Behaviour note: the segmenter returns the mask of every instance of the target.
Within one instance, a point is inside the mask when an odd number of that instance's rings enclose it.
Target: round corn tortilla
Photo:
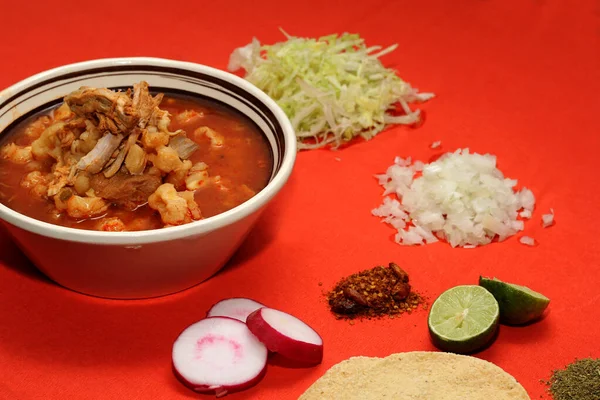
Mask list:
[[[390,355],[385,358],[353,357],[333,366],[302,395],[298,400],[356,400],[385,399],[420,400],[522,400],[531,399],[525,390],[514,378],[499,367],[489,362],[473,357],[440,352],[409,352]]]

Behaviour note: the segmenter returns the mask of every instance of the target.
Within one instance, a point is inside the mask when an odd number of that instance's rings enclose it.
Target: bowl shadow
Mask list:
[[[437,347],[430,334],[429,342],[433,347],[439,351],[444,352],[463,355],[474,356],[478,354],[482,353],[487,350],[498,340],[502,326],[500,324],[495,332],[487,342],[483,346],[475,348],[471,351],[465,352],[461,352],[449,350],[442,349]]]
[[[276,239],[277,231],[281,224],[280,219],[284,213],[283,211],[290,202],[288,198],[293,196],[296,185],[295,175],[292,171],[292,174],[284,187],[266,207],[243,242],[226,264],[217,274],[237,268],[241,266],[269,247],[269,246]]]
[[[268,210],[260,216],[255,225],[244,240],[240,246],[221,270],[216,274],[219,274],[225,271],[232,270],[242,265],[253,258],[267,247],[275,238],[275,223],[274,219],[271,215],[267,214]]]
[[[26,256],[17,245],[9,234],[4,226],[0,223],[0,267],[4,267],[11,270],[28,279],[35,280],[49,284],[55,284],[41,272],[35,266]]]
[[[514,344],[525,345],[531,343],[542,343],[547,341],[552,338],[553,329],[552,324],[545,321],[547,316],[548,310],[542,317],[528,323],[519,325],[506,325],[502,326],[503,330],[503,341]]]

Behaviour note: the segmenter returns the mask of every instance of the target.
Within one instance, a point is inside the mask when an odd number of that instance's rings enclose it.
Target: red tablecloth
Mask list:
[[[361,33],[371,45],[399,43],[399,50],[384,58],[385,64],[397,67],[401,76],[423,91],[435,91],[437,98],[423,106],[427,120],[419,129],[397,128],[338,152],[318,151],[300,153],[291,179],[226,269],[209,281],[177,295],[146,301],[109,301],[76,294],[51,283],[36,271],[5,234],[0,232],[0,399],[180,399],[201,397],[181,385],[171,373],[170,356],[172,342],[183,328],[201,318],[212,303],[229,296],[248,296],[301,317],[318,330],[325,340],[325,358],[321,366],[305,369],[287,369],[273,364],[261,384],[231,399],[294,399],[335,363],[355,355],[380,356],[411,350],[435,350],[429,341],[425,310],[391,320],[357,322],[354,326],[332,318],[321,293],[344,275],[394,260],[409,271],[414,287],[433,298],[449,287],[476,282],[480,273],[536,288],[552,299],[546,319],[522,329],[503,326],[494,345],[475,356],[494,362],[516,377],[535,399],[545,392],[539,380],[578,357],[600,357],[600,292],[600,256],[596,216],[600,197],[597,155],[600,144],[598,114],[600,86],[600,4],[596,1],[522,0],[518,1],[444,0],[363,2],[323,1],[286,2],[261,0],[239,2],[161,1],[128,2],[120,1],[87,2],[67,0],[42,6],[23,1],[5,2],[0,13],[0,89],[43,70],[71,62],[114,56],[153,56],[192,61],[225,69],[230,51],[256,37],[268,44],[282,39],[278,26],[295,35],[313,36],[346,31]],[[397,154],[427,160],[441,150],[450,151],[460,147],[497,154],[502,171],[534,190],[538,207],[524,231],[540,243],[531,249],[514,239],[473,250],[455,249],[442,243],[421,247],[402,247],[392,242],[392,230],[369,213],[381,200],[381,189],[371,175],[383,172]],[[556,226],[542,230],[539,218],[552,207],[556,213]],[[443,147],[434,152],[428,144],[441,139]]]

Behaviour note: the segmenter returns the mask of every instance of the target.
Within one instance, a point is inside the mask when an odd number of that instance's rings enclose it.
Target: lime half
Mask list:
[[[498,328],[499,314],[499,307],[498,303],[492,294],[482,286],[472,285],[465,285],[452,288],[442,293],[435,301],[431,307],[428,319],[428,324],[430,335],[435,346],[442,350],[462,354],[472,353],[488,344],[493,338]]]
[[[479,277],[479,284],[493,294],[500,306],[500,314],[501,322],[506,324],[517,325],[528,323],[540,317],[548,306],[550,302],[549,298],[524,286],[503,282],[495,278],[491,279],[483,277]]]

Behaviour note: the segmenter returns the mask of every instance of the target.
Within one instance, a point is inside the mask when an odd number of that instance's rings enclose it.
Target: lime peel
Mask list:
[[[479,285],[487,289],[495,297],[499,304],[501,322],[510,325],[522,325],[536,320],[540,318],[550,303],[550,299],[542,294],[533,290],[528,287],[502,281],[494,277],[493,279],[480,276],[479,281]]]
[[[359,136],[369,140],[390,124],[414,124],[420,120],[420,110],[412,111],[408,104],[419,101],[426,101],[434,97],[434,93],[421,93],[399,77],[394,69],[386,69],[378,58],[397,49],[397,44],[384,48],[377,46],[367,47],[363,38],[356,34],[347,33],[324,36],[316,39],[291,36],[282,31],[288,40],[270,45],[263,45],[255,38],[247,45],[234,50],[230,57],[228,70],[233,72],[242,68],[246,71],[245,78],[275,100],[290,119],[295,130],[299,149],[314,149],[330,145],[334,148]],[[397,116],[392,114],[398,103],[406,114]]]

